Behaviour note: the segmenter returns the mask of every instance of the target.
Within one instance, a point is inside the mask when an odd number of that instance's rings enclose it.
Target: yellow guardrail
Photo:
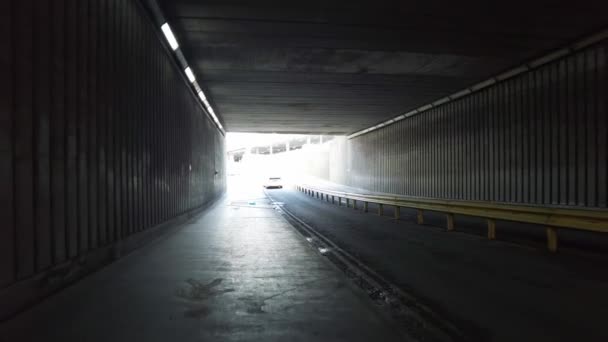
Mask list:
[[[400,207],[417,209],[417,224],[424,224],[424,210],[443,213],[447,214],[447,230],[454,230],[454,214],[485,218],[487,221],[488,239],[496,239],[496,220],[500,220],[536,224],[546,227],[548,249],[553,252],[557,250],[558,242],[557,229],[562,228],[605,233],[608,233],[608,211],[599,209],[562,208],[509,204],[492,202],[428,199],[383,195],[369,195],[322,189],[307,185],[297,185],[297,189],[310,195],[341,205],[343,198],[349,208],[351,204],[356,210],[358,201],[362,203],[364,212],[368,212],[368,203],[378,204],[378,213],[382,216],[384,205],[394,206],[395,219],[400,219]]]

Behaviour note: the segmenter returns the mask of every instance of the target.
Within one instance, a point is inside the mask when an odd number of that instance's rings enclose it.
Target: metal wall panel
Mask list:
[[[13,191],[14,185],[14,145],[13,133],[14,121],[14,80],[15,74],[13,40],[13,9],[12,2],[2,1],[0,5],[0,74],[5,76],[0,77],[0,185],[2,189],[0,193],[0,235],[0,287],[13,283],[15,275],[15,241],[14,218],[14,195]]]
[[[0,289],[8,288],[17,281],[30,278],[70,259],[85,255],[94,249],[114,244],[122,239],[212,201],[225,190],[224,137],[205,113],[157,31],[138,1],[108,0],[9,0],[0,5],[2,32],[0,55],[0,70],[7,76],[0,80],[0,176],[2,184],[0,214]]]
[[[375,191],[423,197],[490,201],[544,205],[552,205],[607,208],[607,164],[606,51],[608,43],[604,41],[597,44],[467,96],[430,109],[423,113],[357,137],[348,141],[352,168],[344,172],[348,185]]]

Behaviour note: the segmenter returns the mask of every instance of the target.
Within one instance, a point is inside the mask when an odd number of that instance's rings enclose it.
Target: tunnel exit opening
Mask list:
[[[227,162],[228,187],[231,192],[244,192],[248,189],[253,190],[265,189],[269,190],[287,188],[311,178],[327,178],[329,171],[329,158],[331,144],[341,137],[322,135],[279,134],[245,133],[228,133],[226,137],[227,154],[226,158]]]

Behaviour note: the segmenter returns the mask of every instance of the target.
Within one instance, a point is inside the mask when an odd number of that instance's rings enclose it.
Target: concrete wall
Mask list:
[[[607,67],[607,41],[598,44],[465,97],[439,106],[381,129],[348,140],[345,146],[334,145],[334,153],[344,154],[347,159],[346,163],[332,161],[331,172],[333,180],[342,179],[344,184],[368,190],[423,197],[522,203],[540,205],[554,205],[607,208],[608,181],[607,162],[608,158]]]
[[[131,0],[5,0],[0,3],[0,76],[0,290],[0,318],[8,311],[7,294],[15,294],[19,284],[64,267],[69,276],[75,259],[81,267],[92,252],[110,246],[210,202],[224,190],[224,138],[207,117],[139,2]],[[46,282],[19,292],[20,299],[46,292]]]

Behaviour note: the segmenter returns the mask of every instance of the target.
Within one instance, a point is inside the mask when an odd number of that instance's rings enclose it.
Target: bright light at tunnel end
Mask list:
[[[179,47],[178,43],[168,23],[164,23],[161,27],[161,29],[163,32],[167,40],[171,47],[174,51],[178,49]]]

